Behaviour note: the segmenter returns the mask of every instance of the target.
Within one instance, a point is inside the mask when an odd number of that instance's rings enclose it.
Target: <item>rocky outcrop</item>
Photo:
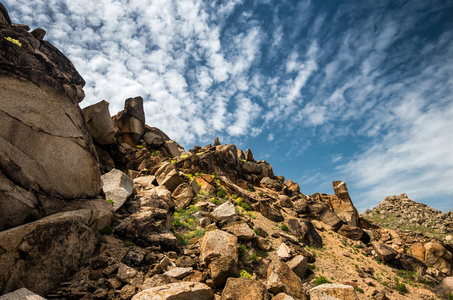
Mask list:
[[[271,298],[264,284],[260,282],[251,279],[241,278],[228,278],[227,282],[223,290],[221,300],[270,300]]]
[[[0,290],[1,294],[13,291],[21,287],[25,287],[40,295],[44,295],[70,276],[95,253],[98,242],[98,237],[91,227],[93,221],[93,212],[87,209],[56,214],[31,223],[0,232]]]
[[[333,186],[336,197],[331,199],[330,204],[335,213],[341,218],[345,220],[350,225],[355,226],[359,226],[359,214],[357,210],[353,204],[351,199],[349,195],[347,187],[345,182],[340,181],[334,181]]]
[[[124,110],[118,113],[113,119],[115,126],[115,135],[119,143],[125,143],[132,147],[136,146],[140,138],[144,136],[145,130],[145,117],[143,107],[143,97],[127,98],[126,100]]]
[[[268,268],[267,273],[267,282],[269,291],[275,294],[282,292],[292,296],[297,299],[305,300],[306,298],[305,293],[302,287],[300,278],[283,262],[279,260],[276,260],[271,263]]]
[[[78,103],[84,98],[83,87],[85,83],[69,60],[49,42],[38,39],[22,27],[13,26],[7,22],[0,25],[0,125],[2,129],[0,133],[0,230],[24,223],[30,214],[47,215],[47,211],[41,208],[50,200],[88,198],[98,196],[100,189],[100,176],[97,158],[88,130]],[[60,201],[60,205],[64,206],[64,202]]]
[[[359,299],[353,287],[348,285],[336,284],[323,284],[313,288],[309,291],[311,300],[321,300],[332,299],[353,300],[357,300]]]
[[[109,103],[104,100],[102,101],[87,107],[82,110],[87,125],[92,138],[97,142],[102,145],[109,145],[115,143],[115,128],[111,117],[108,109]]]
[[[206,285],[202,283],[188,282],[178,282],[157,287],[145,290],[139,293],[132,297],[132,300],[147,300],[151,299],[168,300],[191,300],[195,299],[204,300],[213,300],[214,296],[213,291]]]
[[[134,187],[134,183],[132,179],[128,176],[119,170],[113,168],[109,173],[102,175],[102,187],[105,194],[106,199],[111,203],[115,211],[119,209],[126,201],[133,191]]]

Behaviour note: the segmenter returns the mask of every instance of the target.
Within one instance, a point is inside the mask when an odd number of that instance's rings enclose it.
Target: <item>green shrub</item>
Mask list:
[[[240,277],[243,278],[248,278],[246,279],[253,277],[245,270],[241,270],[240,273]]]
[[[210,202],[216,205],[217,205],[219,204],[219,200],[214,198],[210,200]]]
[[[289,227],[285,224],[282,224],[280,228],[282,229],[280,230],[287,231],[288,231]]]
[[[221,190],[217,191],[217,196],[220,198],[224,198],[227,194],[227,192],[223,189],[219,189]]]
[[[259,229],[253,229],[253,230],[257,236],[260,236],[261,233]]]
[[[136,145],[136,148],[140,148],[139,149],[144,147],[141,145]]]
[[[113,232],[113,228],[111,226],[107,226],[99,230],[99,232],[100,234],[109,235]]]
[[[258,255],[254,252],[253,254],[249,256],[249,260],[253,263],[255,263],[258,257]]]
[[[113,207],[114,205],[114,200],[113,200],[109,198],[109,199],[106,200],[109,202]]]
[[[408,292],[406,285],[403,283],[397,283],[396,285],[396,289],[399,293],[403,295]]]
[[[237,196],[236,194],[232,194],[231,196],[234,200],[235,198],[236,200]]]
[[[449,300],[453,300],[453,293],[449,293],[446,295],[446,299]]]
[[[181,209],[181,208],[176,210],[173,216],[173,229],[177,229],[181,227],[186,228],[190,230],[196,227],[197,225],[197,218],[192,215],[199,211],[199,209],[194,207],[195,206],[189,206],[189,208],[185,209]]]
[[[314,281],[315,286],[316,285],[320,285],[326,283],[328,283],[328,281],[326,277],[321,275],[320,275],[316,277]]]
[[[245,245],[241,244],[238,249],[238,256],[239,258],[243,258],[247,252],[247,247]]]
[[[356,287],[355,286],[354,290],[361,293],[364,293],[363,289]]]
[[[190,240],[194,238],[200,238],[205,234],[205,230],[203,229],[195,229],[195,230],[188,232],[190,233],[182,234],[176,233],[175,235],[177,239],[178,244],[181,246],[189,245],[190,244]]]

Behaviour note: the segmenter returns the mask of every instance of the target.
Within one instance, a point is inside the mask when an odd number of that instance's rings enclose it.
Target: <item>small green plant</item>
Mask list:
[[[236,200],[237,196],[236,194],[232,194],[231,196],[234,200],[235,198]]]
[[[110,198],[106,200],[112,205],[113,207],[114,205],[114,200],[113,200]]]
[[[173,217],[173,229],[177,229],[181,227],[191,230],[197,226],[196,218],[192,215],[199,211],[199,209],[191,205],[188,209],[177,209],[174,214]]]
[[[253,254],[249,256],[249,260],[253,263],[255,263],[258,257],[258,255],[254,252]]]
[[[240,277],[242,278],[246,278],[248,279],[252,277],[246,270],[241,270],[240,273]]]
[[[19,40],[11,38],[12,37],[5,37],[5,39],[14,44],[20,47],[23,45],[19,42]]]
[[[139,149],[144,147],[141,145],[136,145],[136,148],[140,148]]]
[[[263,192],[259,192],[259,196],[263,197],[261,196],[263,196]]]
[[[287,231],[288,231],[289,227],[285,224],[282,224],[280,228],[282,229],[280,230]]]
[[[328,281],[326,277],[321,275],[320,275],[316,277],[315,276],[314,284],[317,285],[322,285],[320,284],[328,283]]]
[[[189,232],[185,234],[181,234],[177,233],[175,235],[177,239],[178,245],[183,246],[188,245],[190,244],[190,240],[194,238],[200,238],[205,235],[205,230],[203,229],[196,229],[194,230]]]
[[[453,293],[449,293],[446,295],[446,299],[449,300],[453,300]]]
[[[36,221],[40,219],[41,218],[41,214],[40,216],[39,214],[34,212],[30,212],[26,217],[25,219],[25,223],[28,223]]]
[[[201,156],[205,153],[204,152],[200,152],[195,155],[199,157]]]
[[[220,204],[219,203],[219,200],[215,198],[213,198],[209,201],[212,203],[216,205]]]
[[[257,218],[256,217],[252,212],[248,212],[249,216],[253,219]]]
[[[408,290],[405,284],[403,283],[397,283],[396,285],[396,289],[399,293],[403,295],[407,293],[408,291]]]
[[[99,233],[105,235],[109,235],[113,232],[113,228],[111,226],[107,226],[99,230]]]
[[[253,230],[257,236],[260,236],[261,233],[259,229],[253,229]]]
[[[360,293],[364,293],[363,289],[359,288],[360,287],[355,287],[354,290]]]
[[[217,197],[222,198],[224,198],[227,194],[227,192],[223,189],[219,189],[221,190],[217,191]]]
[[[239,258],[243,258],[247,252],[247,247],[245,245],[241,244],[238,249],[238,256]]]

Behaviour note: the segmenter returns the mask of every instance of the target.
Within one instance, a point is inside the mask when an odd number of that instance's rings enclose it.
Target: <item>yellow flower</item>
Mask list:
[[[5,39],[14,44],[20,47],[23,45],[19,42],[19,40],[11,38],[12,37],[5,37]]]

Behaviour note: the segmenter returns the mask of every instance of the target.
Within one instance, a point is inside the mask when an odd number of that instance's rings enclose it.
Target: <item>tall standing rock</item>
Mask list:
[[[82,110],[89,129],[91,135],[93,139],[102,145],[107,145],[115,143],[115,130],[113,122],[108,109],[109,103],[104,100],[92,105],[87,107]]]
[[[0,194],[0,230],[24,223],[30,214],[46,214],[46,207],[56,206],[48,200],[87,198],[97,196],[100,191],[100,175],[97,156],[83,116],[78,104],[84,97],[83,87],[85,83],[70,61],[57,49],[48,42],[37,39],[23,27],[13,26],[7,22],[1,22],[0,27],[0,129]]]
[[[333,209],[338,216],[342,218],[352,226],[359,226],[359,214],[352,201],[349,195],[347,187],[345,182],[339,181],[333,181],[333,186],[335,194],[338,198],[332,198],[330,203]]]
[[[117,139],[120,143],[126,143],[132,147],[136,146],[139,139],[144,135],[145,131],[145,116],[143,108],[143,97],[136,97],[134,98],[128,98],[125,102],[125,106],[124,110],[119,112],[117,115],[112,118],[115,124],[115,135]]]

